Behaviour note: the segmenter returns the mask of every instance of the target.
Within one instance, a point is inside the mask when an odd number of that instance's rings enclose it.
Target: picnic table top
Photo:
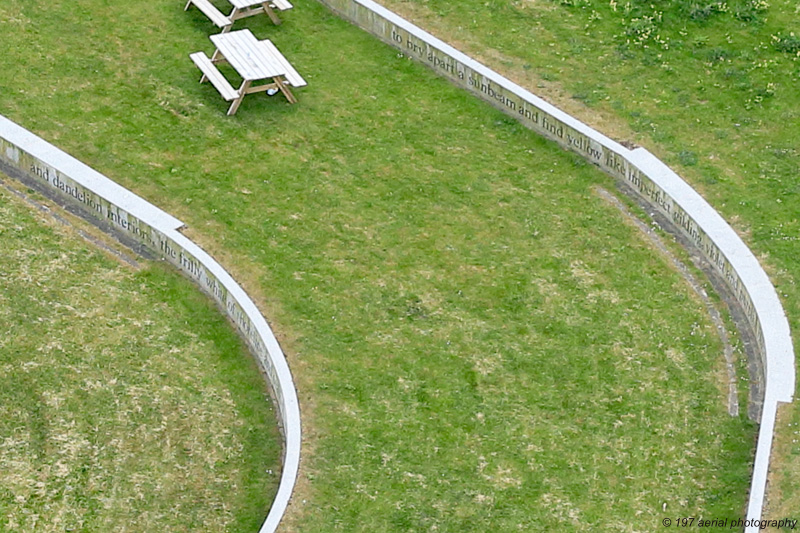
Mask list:
[[[262,5],[266,0],[228,0],[235,8],[242,10],[246,9],[250,7],[258,5]]]
[[[210,36],[211,40],[230,65],[236,70],[243,79],[251,81],[282,76],[287,73],[286,68],[282,63],[286,61],[285,59],[270,41],[266,40],[262,42],[258,41],[249,29],[245,29]]]

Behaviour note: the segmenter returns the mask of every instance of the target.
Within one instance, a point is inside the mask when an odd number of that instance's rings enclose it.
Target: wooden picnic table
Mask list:
[[[276,25],[280,24],[280,20],[275,12],[276,9],[283,11],[293,7],[291,3],[287,0],[228,0],[233,6],[233,10],[229,16],[232,21],[265,12]]]
[[[234,9],[227,16],[223,13],[208,0],[188,0],[185,6],[186,11],[193,5],[201,11],[216,25],[221,28],[222,33],[229,32],[234,21],[243,18],[263,13],[267,14],[275,25],[282,23],[277,15],[276,10],[284,11],[293,8],[292,4],[287,0],[229,0]]]
[[[192,53],[190,57],[202,72],[201,82],[210,81],[227,101],[233,100],[227,114],[234,115],[246,94],[267,91],[270,95],[281,91],[290,103],[298,102],[288,86],[301,87],[306,85],[305,81],[270,40],[258,41],[249,29],[211,35],[210,39],[217,48],[210,59],[202,52]],[[243,81],[239,89],[235,89],[214,65],[226,61],[241,77]],[[266,83],[254,84],[260,81]]]

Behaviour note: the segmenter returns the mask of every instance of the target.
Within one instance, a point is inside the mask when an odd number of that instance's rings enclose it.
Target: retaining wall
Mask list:
[[[168,262],[192,280],[214,300],[235,325],[266,376],[277,405],[284,442],[282,473],[278,491],[260,533],[271,533],[275,531],[286,508],[293,490],[299,467],[301,436],[299,405],[293,381],[283,353],[266,321],[250,298],[225,270],[215,260],[178,230],[185,225],[180,221],[7,119],[0,115],[0,168],[7,167],[12,175],[31,187],[96,221],[102,227],[112,229],[116,236],[145,249],[149,254]]]
[[[748,518],[757,519],[761,516],[775,419],[778,402],[791,402],[795,387],[794,354],[788,323],[774,287],[754,256],[735,232],[703,198],[662,162],[643,148],[629,149],[610,139],[371,0],[318,0],[336,13],[431,68],[441,75],[520,121],[529,128],[579,154],[624,184],[623,190],[631,191],[663,220],[669,221],[676,233],[702,256],[725,286],[732,302],[745,318],[747,331],[742,336],[755,339],[751,357],[758,374],[763,376],[759,435],[747,514]]]

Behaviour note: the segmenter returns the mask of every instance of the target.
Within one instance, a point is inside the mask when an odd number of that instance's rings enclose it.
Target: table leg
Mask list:
[[[218,49],[216,49],[211,58],[211,62],[213,63],[224,62],[225,60],[224,56],[220,53]],[[200,83],[206,82],[207,78],[207,77],[204,73],[201,78]]]
[[[216,58],[220,55],[218,50],[216,50],[211,59],[212,63],[214,63]],[[204,83],[208,79],[205,73],[203,73],[200,80],[200,83]]]
[[[230,116],[236,113],[241,102],[247,93],[247,91],[251,83],[249,80],[244,80],[239,90],[239,96],[235,99],[233,101],[227,113]]]
[[[290,90],[286,84],[284,80],[279,77],[272,78],[275,83],[280,90],[286,97],[289,102],[293,104],[298,102],[295,98]]]
[[[275,25],[280,25],[281,23],[279,18],[268,2],[263,2],[262,5],[264,10],[270,18]]]

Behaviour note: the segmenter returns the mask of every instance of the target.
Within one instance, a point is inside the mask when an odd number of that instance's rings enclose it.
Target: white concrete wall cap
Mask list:
[[[288,505],[299,470],[301,442],[301,423],[298,399],[290,371],[283,352],[271,329],[257,307],[247,294],[222,266],[200,247],[183,235],[176,231],[165,235],[196,258],[217,280],[237,303],[248,317],[265,345],[281,385],[284,415],[283,428],[285,443],[284,461],[279,488],[266,519],[261,528],[259,533],[271,533],[275,531]]]
[[[762,414],[762,421],[759,429],[758,444],[754,461],[753,473],[751,481],[751,487],[746,518],[752,520],[760,520],[765,497],[765,489],[768,477],[771,447],[777,413],[777,402],[765,402]],[[755,533],[759,531],[758,527],[750,526],[745,529],[745,533]]]
[[[291,382],[291,375],[285,359],[285,355],[271,329],[263,316],[249,296],[224,268],[205,251],[181,233],[173,232],[169,237],[191,254],[215,277],[239,304],[243,311],[249,318],[261,336],[268,351],[275,359],[275,368],[279,374],[283,373],[283,377]],[[287,396],[287,401],[291,398],[297,406],[297,397],[294,393]]]
[[[733,267],[746,287],[758,316],[765,342],[765,348],[769,356],[766,361],[765,400],[791,402],[795,389],[795,369],[793,349],[788,321],[775,289],[756,257],[732,228],[710,204],[665,164],[644,148],[638,148],[630,152],[629,161],[636,166],[688,213],[715,244]]]
[[[352,0],[356,3],[386,19],[390,23],[414,35],[479,74],[490,80],[495,84],[503,87],[513,92],[576,131],[581,133],[607,147],[622,154],[626,154],[628,149],[566,113],[479,62],[475,60],[382,6],[370,0]]]
[[[299,470],[301,443],[301,422],[298,398],[290,371],[283,352],[271,329],[257,307],[247,294],[222,266],[200,247],[183,235],[176,231],[166,235],[179,246],[195,257],[224,288],[237,303],[248,317],[265,345],[279,381],[283,403],[284,420],[282,420],[285,443],[283,467],[278,491],[272,504],[268,515],[258,533],[271,533],[276,530],[288,506]]]
[[[42,161],[69,178],[104,198],[114,198],[114,204],[139,219],[153,226],[161,228],[177,229],[183,226],[183,222],[129,191],[80,161],[6,118],[0,114],[0,137],[16,145],[32,156]]]

